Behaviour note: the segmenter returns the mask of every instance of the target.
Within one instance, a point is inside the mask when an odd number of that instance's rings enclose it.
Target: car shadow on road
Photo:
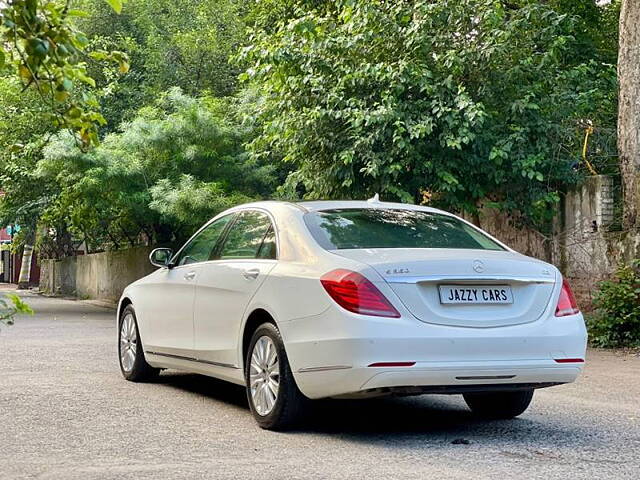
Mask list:
[[[474,416],[468,409],[460,396],[429,395],[410,397],[387,397],[359,400],[325,400],[313,402],[307,420],[291,434],[314,434],[337,435],[346,440],[370,443],[386,443],[391,435],[396,440],[424,442],[427,437],[430,442],[462,444],[490,441],[497,444],[531,443],[533,437],[537,447],[544,448],[581,438],[580,428],[568,428],[551,419],[541,420],[539,415],[533,417],[528,413],[517,419],[504,421],[487,421]],[[166,372],[160,378],[159,382],[169,387],[201,395],[213,403],[218,402],[238,407],[250,415],[244,387],[201,375]]]
[[[203,375],[179,372],[169,370],[162,373],[155,383],[200,395],[215,401],[223,402],[226,404],[233,405],[249,411],[246,395],[245,388],[225,381]]]

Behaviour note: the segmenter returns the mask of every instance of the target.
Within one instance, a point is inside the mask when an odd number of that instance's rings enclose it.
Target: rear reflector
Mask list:
[[[558,363],[584,363],[584,359],[578,358],[565,358],[561,359],[553,359]]]
[[[378,289],[375,285],[359,273],[344,269],[338,269],[327,273],[321,277],[320,281],[325,289],[334,301],[347,310],[356,313],[366,315],[385,317],[399,318],[400,314]]]
[[[569,285],[565,278],[563,282],[558,301],[555,314],[556,317],[560,317],[572,315],[579,313],[579,309],[576,302],[575,298]]]
[[[370,367],[409,367],[413,366],[417,362],[379,362],[377,363],[373,363],[367,366]]]

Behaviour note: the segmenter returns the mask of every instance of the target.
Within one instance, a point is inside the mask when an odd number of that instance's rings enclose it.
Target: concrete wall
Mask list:
[[[55,261],[47,259],[43,259],[41,262],[41,274],[39,287],[41,291],[49,293],[53,292],[55,288],[54,278],[53,280]]]
[[[627,263],[640,256],[640,232],[609,231],[611,225],[616,219],[614,215],[614,185],[613,178],[608,176],[594,176],[588,178],[580,190],[568,194],[564,197],[554,230],[551,261],[570,279],[574,292],[585,309],[588,309],[599,282],[609,277],[620,263]]]
[[[551,261],[551,255],[552,239],[535,230],[521,226],[517,219],[504,214],[494,209],[486,208],[480,214],[479,219],[480,223],[479,226],[515,250],[525,255],[541,259],[547,261]],[[467,220],[471,221],[471,219],[467,217]]]
[[[96,299],[114,302],[118,300],[125,287],[130,283],[152,272],[155,268],[149,263],[148,256],[152,249],[145,247],[139,247],[126,250],[100,253],[66,258],[58,261],[50,260],[43,260],[40,287],[43,292],[54,294],[74,295],[82,299]]]
[[[553,232],[547,235],[519,225],[516,220],[494,210],[484,210],[480,216],[480,226],[521,253],[550,262],[557,266],[569,280],[581,306],[586,310],[590,308],[593,294],[597,287],[598,282],[610,276],[618,264],[640,257],[640,232],[608,232],[609,227],[615,219],[614,214],[614,186],[612,177],[604,176],[588,177],[580,189],[564,196],[554,221]]]

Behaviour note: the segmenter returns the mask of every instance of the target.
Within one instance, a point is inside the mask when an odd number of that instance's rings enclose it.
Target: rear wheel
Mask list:
[[[469,407],[475,414],[484,418],[493,419],[510,419],[516,417],[524,412],[530,404],[534,393],[533,389],[520,391],[503,392],[469,393],[463,395],[465,401]]]
[[[157,376],[160,370],[149,365],[146,361],[141,342],[134,309],[132,305],[129,305],[124,308],[119,321],[119,332],[118,353],[120,368],[123,375],[128,381],[141,382],[151,380]]]
[[[282,430],[295,425],[301,418],[309,400],[299,390],[294,379],[290,368],[282,339],[277,328],[272,323],[264,323],[256,329],[250,342],[245,362],[245,375],[248,401],[252,414],[261,428],[272,430]]]

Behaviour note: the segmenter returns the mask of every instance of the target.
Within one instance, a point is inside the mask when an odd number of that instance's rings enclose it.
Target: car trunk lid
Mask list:
[[[556,272],[549,265],[514,252],[500,251],[455,249],[350,249],[346,250],[332,250],[335,254],[367,264],[377,271],[411,313],[421,321],[436,324],[467,327],[497,327],[521,324],[538,320],[547,308],[553,292],[556,280]],[[486,290],[500,287],[508,290],[510,303],[442,303],[440,296],[441,286],[459,287],[469,290],[476,286],[476,296]]]

